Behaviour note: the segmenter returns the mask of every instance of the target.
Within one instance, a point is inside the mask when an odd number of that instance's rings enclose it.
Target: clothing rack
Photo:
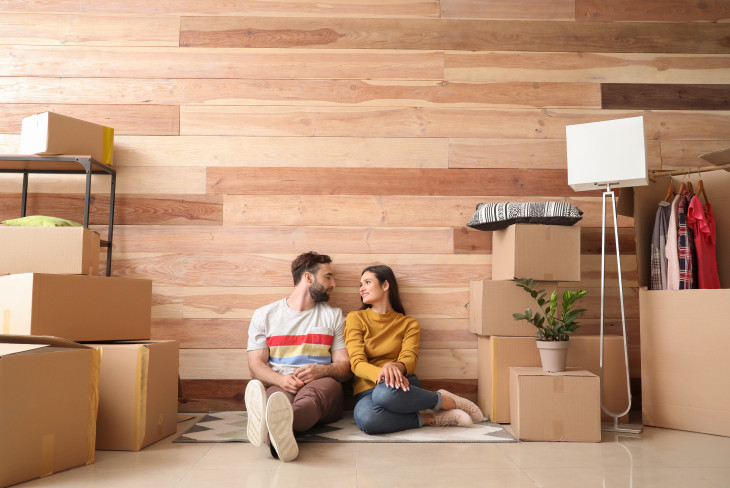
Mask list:
[[[730,172],[730,163],[726,163],[724,164],[716,165],[693,168],[689,168],[673,170],[650,170],[649,178],[655,182],[654,177],[664,176],[669,175],[669,176],[680,175],[689,175],[696,172],[698,173],[710,171],[723,169]]]

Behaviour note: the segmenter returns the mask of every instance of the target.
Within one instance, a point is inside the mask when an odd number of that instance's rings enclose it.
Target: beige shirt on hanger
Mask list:
[[[667,261],[667,289],[672,290],[679,290],[679,278],[680,274],[677,244],[678,235],[677,234],[677,212],[680,196],[676,195],[672,202],[670,217],[668,226],[667,239],[665,250]]]

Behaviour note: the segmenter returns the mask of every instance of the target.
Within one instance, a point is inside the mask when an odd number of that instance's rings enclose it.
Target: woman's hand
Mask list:
[[[386,386],[394,388],[400,388],[407,392],[410,389],[408,380],[404,375],[402,370],[401,372],[402,363],[390,362],[382,366],[377,378],[377,383],[384,382]]]

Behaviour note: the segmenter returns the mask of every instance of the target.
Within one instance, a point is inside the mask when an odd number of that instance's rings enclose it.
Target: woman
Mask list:
[[[406,315],[399,296],[398,287],[393,271],[387,265],[367,267],[361,274],[360,292],[363,305],[361,310],[351,312],[346,319],[345,338],[354,376],[354,391],[356,403],[354,411],[354,418],[359,428],[368,434],[377,434],[401,431],[426,425],[467,427],[483,419],[483,415],[476,404],[444,390],[434,392],[422,389],[414,371],[417,363],[420,338],[420,326],[416,320]]]

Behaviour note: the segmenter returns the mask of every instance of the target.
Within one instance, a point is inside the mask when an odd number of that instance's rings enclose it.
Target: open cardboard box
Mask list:
[[[99,365],[99,352],[94,348],[55,337],[5,335],[0,333],[0,488],[36,478],[47,476],[60,471],[94,462],[98,397]]]
[[[727,349],[730,339],[726,306],[730,301],[730,200],[730,173],[722,170],[702,172],[701,177],[716,220],[717,236],[716,253],[720,280],[723,290],[647,290],[650,283],[650,243],[658,203],[665,198],[671,177],[677,187],[689,178],[695,188],[700,177],[695,173],[688,176],[658,177],[647,186],[622,189],[618,203],[618,213],[634,217],[637,267],[640,290],[640,310],[642,413],[643,423],[647,425],[730,436],[730,392],[726,375],[730,368],[730,356]]]

